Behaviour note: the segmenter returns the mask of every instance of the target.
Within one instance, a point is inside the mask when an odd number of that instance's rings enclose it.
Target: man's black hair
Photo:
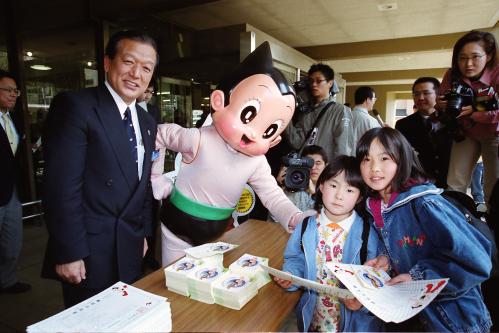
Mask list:
[[[127,30],[125,31],[120,31],[112,35],[109,40],[105,49],[105,55],[110,59],[114,59],[118,51],[119,44],[122,40],[126,39],[150,45],[155,50],[156,54],[156,66],[159,62],[159,57],[157,44],[155,40],[150,36],[142,32],[134,30]]]
[[[271,77],[277,86],[282,95],[291,95],[295,98],[295,93],[292,87],[282,73],[277,69],[273,67],[271,50],[268,42],[264,42],[244,59],[236,68],[235,70],[221,80],[216,89],[224,92],[224,104],[225,106],[229,104],[230,94],[233,88],[237,86],[240,82],[249,77],[258,74],[265,74]]]
[[[321,72],[324,76],[327,81],[330,81],[334,79],[334,71],[331,67],[327,65],[322,63],[317,63],[319,64],[313,64],[310,68],[308,72],[309,77],[312,73],[317,72]]]
[[[433,77],[420,77],[413,83],[412,90],[413,94],[416,85],[421,83],[425,83],[428,82],[433,83],[433,88],[435,92],[438,92],[440,85],[440,83],[438,79]]]
[[[368,98],[372,99],[374,97],[375,91],[371,87],[367,86],[362,86],[357,89],[356,90],[354,96],[355,104],[358,105],[363,104]]]
[[[7,78],[9,78],[13,80],[17,85],[17,81],[14,75],[10,72],[3,70],[0,69],[0,79]]]

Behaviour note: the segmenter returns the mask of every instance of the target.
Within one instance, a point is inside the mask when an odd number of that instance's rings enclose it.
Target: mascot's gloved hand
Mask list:
[[[173,181],[165,174],[161,174],[163,175],[151,175],[151,182],[153,195],[156,200],[161,200],[166,198],[169,196],[173,189]]]
[[[288,232],[291,233],[295,230],[296,226],[306,218],[310,216],[313,216],[317,214],[317,211],[313,209],[309,209],[309,210],[294,215],[290,220],[288,224]]]

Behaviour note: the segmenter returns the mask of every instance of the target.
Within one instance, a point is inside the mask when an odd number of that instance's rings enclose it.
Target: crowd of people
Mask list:
[[[206,243],[224,233],[244,184],[249,183],[270,212],[269,216],[291,234],[284,254],[284,271],[321,283],[339,287],[340,283],[325,265],[328,261],[370,265],[391,273],[391,285],[413,280],[450,278],[444,292],[418,315],[395,329],[404,330],[487,332],[493,324],[482,295],[481,284],[491,277],[493,244],[471,225],[457,208],[440,195],[444,189],[466,193],[473,179],[475,200],[492,227],[498,207],[499,149],[499,83],[498,46],[492,33],[471,31],[455,42],[451,66],[441,82],[433,77],[418,77],[412,87],[415,112],[390,127],[371,115],[377,97],[373,88],[365,86],[356,89],[353,109],[334,100],[334,70],[326,64],[315,64],[308,70],[308,87],[311,98],[310,110],[292,117],[296,104],[294,89],[273,65],[269,45],[264,43],[223,79],[211,96],[213,125],[199,128],[183,128],[175,124],[159,124],[159,110],[149,103],[155,85],[152,77],[159,60],[156,41],[144,33],[124,30],[111,36],[105,51],[106,82],[98,87],[58,94],[51,104],[43,135],[45,166],[43,202],[49,235],[42,276],[61,281],[65,307],[70,307],[94,295],[118,281],[133,283],[143,274],[144,255],[150,267],[159,267],[154,257],[156,226],[161,215],[162,262],[164,266],[181,257],[185,248]],[[16,157],[22,138],[10,115],[19,94],[14,75],[1,71],[0,76],[0,154],[7,157],[1,166],[0,219],[0,292],[20,293],[31,288],[16,279],[15,268],[22,241],[21,207],[15,187]],[[298,328],[302,331],[381,331],[392,328],[368,312],[357,300],[344,300],[307,289],[297,305]],[[286,166],[273,178],[265,154],[282,139],[301,157],[310,159],[309,181],[302,188],[290,190],[285,184]],[[182,166],[174,184],[163,174],[165,148],[182,153]],[[291,291],[298,289],[289,281],[276,278],[278,285]],[[417,245],[400,246],[400,241],[420,237]],[[358,253],[363,245],[368,249],[366,259]],[[480,172],[480,158],[483,166],[483,180],[473,172]]]

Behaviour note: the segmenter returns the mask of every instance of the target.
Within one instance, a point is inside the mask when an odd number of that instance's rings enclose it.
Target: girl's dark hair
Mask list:
[[[361,176],[359,164],[355,157],[344,155],[340,155],[331,161],[324,169],[319,177],[316,185],[315,202],[314,208],[318,211],[323,207],[322,193],[318,187],[323,184],[328,180],[339,175],[343,170],[345,173],[345,181],[351,186],[360,189],[360,194],[359,198],[363,198],[366,192],[366,186]]]
[[[478,31],[474,30],[469,32],[460,38],[453,47],[452,66],[451,72],[453,80],[459,79],[462,75],[460,72],[458,64],[459,62],[459,54],[463,47],[467,44],[471,42],[479,43],[483,46],[484,50],[491,58],[486,65],[490,68],[494,68],[497,64],[497,60],[498,46],[494,35],[488,32]]]
[[[377,139],[385,149],[387,153],[397,165],[397,171],[391,183],[391,188],[393,192],[399,192],[404,191],[414,185],[424,183],[428,181],[428,177],[423,169],[415,152],[407,140],[398,130],[388,127],[382,127],[378,128],[374,128],[364,133],[358,142],[356,154],[359,165],[369,153],[370,147],[373,141]]]

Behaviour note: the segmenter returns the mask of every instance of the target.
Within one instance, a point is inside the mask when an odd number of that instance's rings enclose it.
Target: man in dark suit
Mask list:
[[[43,142],[45,147],[45,175],[43,200],[49,237],[42,275],[46,277],[59,278],[62,283],[65,306],[69,307],[94,295],[118,281],[132,283],[140,277],[142,258],[147,248],[145,237],[151,234],[150,179],[151,160],[156,134],[156,124],[149,114],[136,104],[136,100],[147,88],[158,60],[156,42],[148,36],[134,31],[121,31],[111,37],[106,48],[104,63],[106,81],[104,85],[75,92],[65,92],[55,97],[48,114]]]
[[[137,98],[137,102],[138,101],[140,106],[150,114],[156,122],[158,124],[162,123],[161,122],[161,118],[160,111],[158,107],[152,104],[150,104],[152,97],[157,90],[156,85],[154,78],[153,78],[149,84],[148,88],[147,88],[141,96]]]
[[[435,179],[435,185],[442,188],[447,188],[447,183],[446,181],[450,155],[450,151],[452,140],[447,130],[436,118],[435,108],[436,98],[440,83],[437,78],[429,77],[420,77],[414,83],[412,89],[413,97],[416,110],[413,114],[397,121],[395,127],[398,130],[403,134],[417,153],[425,171],[430,176]]]
[[[16,275],[16,265],[21,250],[22,242],[22,207],[17,195],[16,184],[18,177],[17,173],[20,167],[18,161],[21,149],[18,148],[22,142],[19,127],[16,126],[10,112],[14,107],[17,99],[20,94],[14,76],[6,71],[0,70],[0,293],[18,293],[25,292],[31,289],[30,285],[25,283],[19,282]]]

